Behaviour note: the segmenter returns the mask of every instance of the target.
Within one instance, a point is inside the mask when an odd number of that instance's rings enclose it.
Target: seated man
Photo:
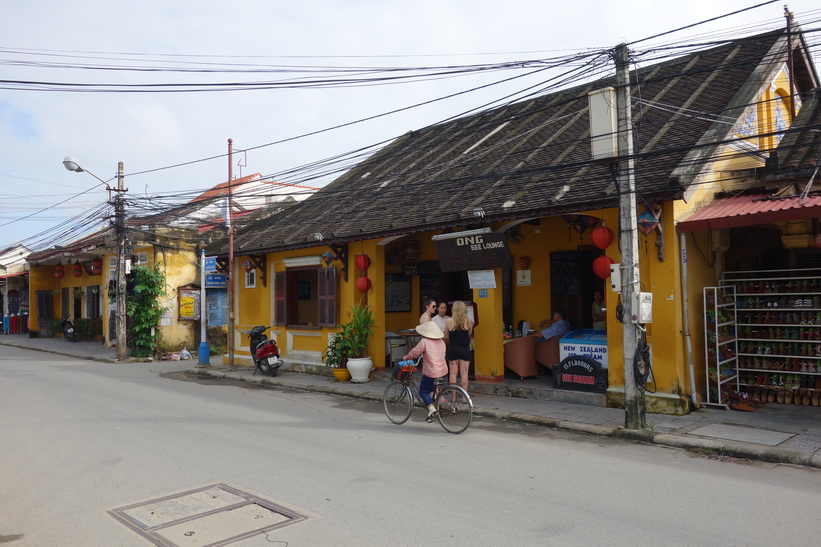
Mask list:
[[[552,320],[552,324],[547,328],[541,331],[537,336],[536,342],[538,343],[554,337],[559,337],[567,333],[571,327],[570,322],[566,319],[567,313],[564,309],[557,309],[553,311]]]

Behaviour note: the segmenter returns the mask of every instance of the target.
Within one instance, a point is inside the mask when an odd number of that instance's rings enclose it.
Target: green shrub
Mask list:
[[[164,291],[165,277],[160,268],[160,264],[156,264],[154,269],[143,266],[135,268],[133,272],[134,277],[133,294],[127,298],[127,313],[131,320],[130,337],[130,345],[133,357],[148,357],[154,355],[160,336],[157,328],[164,309],[158,302],[158,298],[167,295]]]

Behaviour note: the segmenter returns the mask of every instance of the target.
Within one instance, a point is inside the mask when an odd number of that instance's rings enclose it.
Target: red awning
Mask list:
[[[683,220],[677,222],[677,232],[684,232],[728,228],[821,217],[821,195],[812,195],[805,197],[784,197],[770,198],[768,194],[760,193],[718,198]]]
[[[27,271],[23,271],[25,272],[14,273],[12,274],[0,275],[0,279],[8,278],[17,276],[26,275],[30,272]]]

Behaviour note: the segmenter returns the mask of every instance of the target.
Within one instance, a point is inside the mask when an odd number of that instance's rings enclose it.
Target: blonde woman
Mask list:
[[[446,322],[445,336],[448,343],[446,357],[449,364],[449,380],[450,384],[456,384],[457,375],[460,379],[460,386],[467,392],[469,382],[468,373],[471,357],[470,343],[473,333],[473,326],[467,315],[465,303],[461,301],[454,301],[452,308],[452,315]]]

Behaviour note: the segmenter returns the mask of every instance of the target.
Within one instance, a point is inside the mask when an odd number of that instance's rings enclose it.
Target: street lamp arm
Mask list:
[[[85,172],[104,184],[109,191],[114,190],[109,186],[108,182],[102,179],[97,175],[81,166],[74,157],[70,156],[66,156],[63,161],[63,165],[67,170],[75,172]]]

